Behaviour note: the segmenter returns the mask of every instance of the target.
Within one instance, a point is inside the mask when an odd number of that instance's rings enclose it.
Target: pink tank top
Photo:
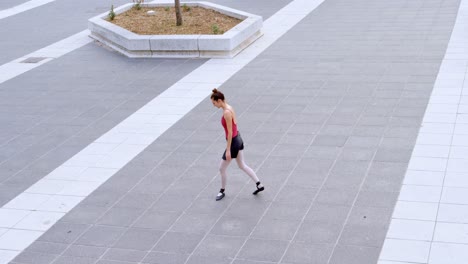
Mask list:
[[[238,133],[237,129],[237,125],[234,123],[234,119],[232,119],[232,138],[236,137]],[[221,122],[223,127],[225,131],[225,134],[227,140],[228,134],[227,125],[226,121],[224,117],[224,114],[221,119]]]

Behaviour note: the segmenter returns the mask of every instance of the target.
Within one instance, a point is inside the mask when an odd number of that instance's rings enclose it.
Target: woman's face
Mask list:
[[[218,108],[222,107],[221,106],[221,100],[219,99],[217,100],[211,99],[213,106],[214,106]]]

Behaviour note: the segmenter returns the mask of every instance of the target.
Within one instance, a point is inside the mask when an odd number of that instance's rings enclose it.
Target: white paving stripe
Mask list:
[[[468,80],[464,77],[468,76],[468,7],[468,0],[461,0],[459,11],[446,53],[441,65],[409,165],[380,257],[378,264],[407,263],[440,264],[468,264],[468,117]]]
[[[62,56],[93,41],[92,39],[88,37],[90,33],[88,29],[41,49],[22,57],[7,63],[0,66],[0,84],[13,78],[28,71],[40,66],[52,60]],[[24,63],[25,59],[39,57],[44,59],[36,63]]]
[[[6,18],[15,15],[19,13],[24,12],[37,7],[56,1],[57,0],[32,0],[21,4],[4,10],[0,10],[0,19]]]
[[[142,151],[168,129],[209,95],[214,87],[218,87],[246,65],[317,7],[324,0],[295,0],[276,13],[265,22],[263,29],[264,36],[248,47],[233,59],[211,59],[176,83],[122,122],[25,191],[13,199],[0,209],[0,214],[5,215],[4,224],[0,223],[0,264],[6,264],[45,232],[58,220]],[[77,37],[76,45],[81,45],[83,37]],[[58,54],[65,52],[65,46],[59,45],[62,49]],[[44,55],[48,54],[49,50],[45,50]]]

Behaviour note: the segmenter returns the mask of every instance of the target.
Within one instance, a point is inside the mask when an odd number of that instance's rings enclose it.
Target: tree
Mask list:
[[[175,5],[176,21],[176,26],[181,26],[182,24],[182,18],[180,6],[180,0],[175,0]]]
[[[180,4],[180,0],[175,0],[175,4],[176,22],[176,26],[181,26],[182,24],[182,18]],[[135,6],[138,10],[140,8],[140,4],[144,3],[145,0],[133,0],[134,4],[135,2]]]

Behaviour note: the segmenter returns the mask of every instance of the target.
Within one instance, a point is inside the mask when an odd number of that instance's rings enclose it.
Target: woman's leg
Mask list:
[[[244,152],[240,151],[239,152],[236,159],[239,167],[242,170],[251,177],[251,179],[256,183],[256,187],[257,189],[252,193],[255,195],[262,191],[264,191],[265,188],[264,187],[261,183],[254,171],[248,166],[245,163],[243,157],[243,153]]]
[[[225,194],[224,193],[226,185],[227,178],[227,174],[226,172],[228,167],[230,163],[230,161],[224,160],[222,158],[219,169],[221,176],[221,180],[222,186],[217,196],[216,197],[216,201],[218,201],[224,198]]]
[[[259,180],[257,176],[253,170],[244,162],[243,153],[243,152],[241,149],[238,153],[236,160],[239,167],[242,170],[256,183],[260,181]]]
[[[221,176],[221,182],[222,186],[221,189],[225,190],[227,179],[227,169],[230,163],[230,161],[224,160],[222,159],[220,164],[219,169]]]

